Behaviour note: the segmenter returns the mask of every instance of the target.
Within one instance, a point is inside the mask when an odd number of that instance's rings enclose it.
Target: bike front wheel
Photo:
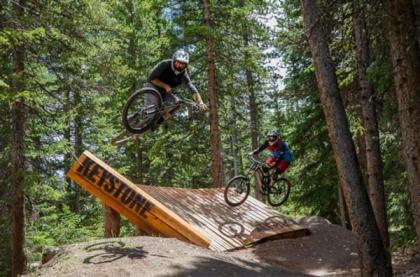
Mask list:
[[[273,206],[279,206],[286,202],[289,196],[291,188],[291,184],[290,181],[285,178],[281,178],[271,187],[269,187],[267,196],[269,204]]]
[[[129,97],[123,109],[123,123],[127,131],[134,134],[140,134],[144,132],[150,128],[159,117],[159,111],[161,107],[161,98],[157,91],[151,89],[145,88],[137,91]]]
[[[228,181],[227,185],[224,192],[224,197],[227,204],[231,206],[237,206],[242,204],[247,198],[250,192],[250,179],[244,176],[236,176]]]

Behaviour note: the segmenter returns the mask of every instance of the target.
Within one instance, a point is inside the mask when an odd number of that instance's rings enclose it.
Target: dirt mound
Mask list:
[[[312,235],[295,239],[283,239],[264,242],[253,247],[232,252],[215,252],[173,239],[165,238],[141,237],[135,237],[115,239],[107,239],[65,246],[55,250],[57,254],[33,273],[27,276],[313,276],[343,274],[347,276],[352,274],[357,266],[356,242],[351,232],[318,218],[307,218],[303,219],[309,226]]]
[[[289,270],[316,276],[333,275],[358,276],[358,257],[356,239],[352,233],[338,225],[330,224],[326,219],[319,217],[309,217],[296,220],[300,224],[306,224],[309,228],[311,235],[295,239],[284,239],[272,241],[257,245],[252,249],[248,249],[261,260],[273,266],[280,266],[285,267]]]
[[[230,253],[215,252],[173,239],[167,238],[139,237],[116,239],[107,239],[71,245],[63,247],[59,253],[35,272],[27,276],[118,276],[280,276],[305,276],[302,274],[294,273],[278,266],[272,266],[250,256],[242,257],[234,252]]]
[[[281,239],[263,242],[253,247],[232,252],[216,252],[169,238],[137,237],[99,240],[49,249],[45,254],[43,264],[40,268],[26,276],[122,276],[327,276],[359,276],[356,241],[352,233],[319,217],[302,218],[296,221],[308,225],[311,235],[294,239]],[[419,255],[413,252],[410,256],[406,253],[394,254],[394,270],[395,276],[420,276]]]
[[[359,276],[356,241],[352,233],[337,225],[331,224],[325,219],[318,217],[305,217],[296,221],[308,225],[311,235],[293,239],[281,239],[263,242],[253,247],[232,252],[215,252],[170,238],[142,237],[136,237],[113,239],[106,239],[54,248],[50,249],[45,253],[42,266],[26,276],[113,276],[265,276]],[[393,259],[395,276],[420,276],[420,254],[414,251],[407,251],[399,253],[394,253]]]

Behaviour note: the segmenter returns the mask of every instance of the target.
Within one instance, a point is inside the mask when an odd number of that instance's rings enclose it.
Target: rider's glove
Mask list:
[[[207,106],[203,103],[202,102],[198,104],[198,109],[199,107],[200,112],[205,112],[207,110]]]
[[[250,156],[258,155],[258,151],[255,150],[250,152],[247,154]]]
[[[171,93],[172,89],[172,87],[168,85],[164,88],[166,93]]]

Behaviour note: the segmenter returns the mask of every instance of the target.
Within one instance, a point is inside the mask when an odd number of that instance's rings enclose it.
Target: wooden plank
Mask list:
[[[193,189],[161,187],[137,185],[142,189],[176,213],[192,225],[202,230],[210,240],[210,249],[218,251],[230,251],[235,249],[239,249],[252,244],[269,239],[298,237],[308,235],[308,230],[306,226],[300,225],[288,217],[281,214],[277,211],[250,196],[245,203],[237,207],[231,207],[226,204],[223,195],[224,189]]]
[[[67,174],[68,177],[92,194],[137,225],[142,230],[148,234],[155,235],[161,234],[165,236],[177,238],[181,240],[188,241],[197,245],[208,248],[210,243],[207,237],[198,229],[192,226],[144,191],[86,150],[73,165]]]

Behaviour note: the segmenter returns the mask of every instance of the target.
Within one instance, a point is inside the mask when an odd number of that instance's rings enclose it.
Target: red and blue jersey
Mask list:
[[[268,149],[271,153],[276,162],[281,162],[279,161],[283,160],[290,164],[293,158],[290,150],[285,142],[281,140],[280,140],[272,145],[270,145],[268,141],[266,141],[262,144],[260,146],[257,150],[257,154],[258,153],[266,149]]]

